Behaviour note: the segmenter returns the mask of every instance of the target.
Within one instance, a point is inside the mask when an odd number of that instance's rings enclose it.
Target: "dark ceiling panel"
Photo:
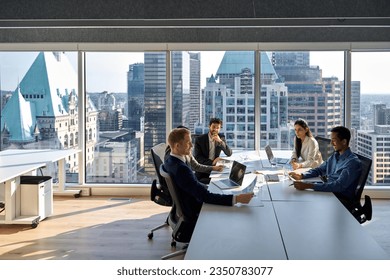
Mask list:
[[[390,17],[390,6],[388,0],[335,0],[331,1],[315,0],[216,0],[209,1],[199,0],[76,0],[1,0],[0,19],[196,19],[219,18],[307,18],[330,17],[340,18],[349,17]]]

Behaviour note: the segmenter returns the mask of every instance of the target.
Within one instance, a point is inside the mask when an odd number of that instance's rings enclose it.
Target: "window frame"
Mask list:
[[[59,43],[52,43],[48,45],[47,43],[21,43],[15,44],[13,43],[0,45],[0,52],[13,51],[62,51],[77,52],[78,67],[77,72],[78,77],[79,107],[79,117],[78,121],[79,131],[85,131],[85,100],[86,96],[85,85],[85,53],[89,51],[110,52],[137,52],[158,51],[165,52],[167,57],[167,96],[166,133],[168,134],[172,127],[172,99],[170,86],[171,72],[172,68],[171,61],[171,56],[172,52],[180,50],[193,51],[213,51],[242,50],[255,52],[255,69],[260,69],[260,52],[265,51],[338,51],[344,52],[344,120],[344,126],[351,127],[351,52],[375,52],[390,51],[390,42],[322,42],[306,43],[290,42],[288,43],[190,43],[169,43],[165,44],[159,43],[154,43],[139,44],[131,43],[118,44],[102,43],[69,43],[65,44]],[[260,79],[260,72],[255,70],[255,149],[259,149],[260,138],[260,87],[258,86]],[[88,186],[85,182],[85,140],[84,133],[79,133],[77,140],[81,144],[82,151],[79,161],[80,172],[79,177],[79,185]],[[149,185],[139,184],[134,184],[134,186],[140,186],[149,187]]]

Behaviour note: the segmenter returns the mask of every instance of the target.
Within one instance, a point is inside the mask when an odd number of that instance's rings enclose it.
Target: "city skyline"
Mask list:
[[[106,53],[98,52],[88,52],[86,57],[87,69],[87,92],[99,92],[106,91],[110,92],[123,93],[127,92],[127,73],[130,64],[137,63],[143,63],[144,52],[134,53],[136,52],[110,52]],[[369,53],[352,53],[352,81],[361,81],[361,94],[390,94],[390,80],[386,69],[386,65],[390,65],[390,52],[377,52]],[[4,91],[14,91],[22,78],[38,54],[38,52],[0,52],[0,88]],[[343,80],[343,67],[339,67],[343,60],[343,52],[331,52],[310,52],[310,65],[319,66],[323,72],[323,77],[338,77],[340,81]],[[207,52],[201,51],[201,88],[205,88],[206,78],[216,73],[223,57],[224,51],[209,51]],[[77,52],[66,52],[66,54],[77,72]]]
[[[308,53],[273,53],[271,57],[261,52],[262,85],[260,129],[262,137],[260,141],[260,146],[270,145],[275,148],[291,149],[291,128],[288,124],[288,117],[295,119],[301,117],[309,120],[309,124],[314,135],[326,137],[331,126],[342,123],[341,111],[340,80],[330,77],[321,79],[321,68],[308,65]],[[145,89],[144,103],[139,104],[145,108],[144,128],[140,134],[128,134],[128,138],[118,138],[113,134],[113,138],[101,144],[97,135],[104,131],[111,132],[121,130],[124,112],[119,113],[118,108],[124,108],[126,98],[119,98],[116,104],[114,95],[95,93],[95,104],[85,111],[91,114],[89,124],[97,123],[88,129],[88,144],[97,146],[91,149],[90,163],[87,167],[87,181],[112,182],[116,178],[122,182],[144,182],[149,178],[144,175],[153,171],[148,152],[154,145],[165,141],[165,109],[165,74],[166,53],[158,53],[145,53],[145,68],[138,73],[144,73]],[[71,147],[78,144],[78,135],[76,99],[71,93],[77,85],[77,75],[73,70],[70,61],[58,53],[42,52],[29,68],[28,72],[21,80],[19,94],[13,94],[4,107],[2,123],[6,129],[2,135],[5,144],[28,145],[32,147]],[[250,149],[255,148],[254,105],[253,84],[254,80],[253,65],[254,53],[245,51],[227,51],[218,69],[219,83],[211,78],[205,89],[204,106],[204,119],[207,124],[207,117],[220,115],[226,128],[226,139],[231,148]],[[195,70],[198,74],[200,65],[186,52],[175,52],[172,56],[173,73],[172,77],[173,99],[173,126],[180,124],[188,125],[190,80],[191,59]],[[372,117],[372,109],[364,107],[363,129],[359,129],[360,123],[356,126],[358,130],[370,131],[378,123]],[[128,161],[117,161],[116,157],[122,158],[128,156],[127,147],[132,153]],[[290,91],[283,82],[278,82],[278,75],[284,78],[285,83],[291,86]],[[375,150],[363,150],[368,155],[374,152]],[[381,119],[386,119],[389,110],[385,109],[386,113]],[[355,90],[359,92],[360,81]],[[199,81],[195,85],[199,92]],[[13,112],[24,112],[14,116]],[[15,116],[23,116],[19,121]],[[144,170],[140,173],[138,178],[138,170]],[[138,154],[137,147],[142,149]],[[130,67],[134,72],[134,64]],[[115,156],[111,157],[112,150]]]

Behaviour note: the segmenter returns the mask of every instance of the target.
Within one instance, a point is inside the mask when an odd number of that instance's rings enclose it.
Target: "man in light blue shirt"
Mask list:
[[[336,126],[331,131],[331,142],[334,148],[335,152],[323,163],[319,167],[311,169],[301,174],[291,172],[290,174],[294,179],[299,180],[316,177],[320,177],[325,178],[324,182],[318,183],[311,183],[298,181],[294,182],[294,187],[299,190],[310,189],[317,191],[333,192],[348,209],[350,205],[352,205],[361,172],[361,163],[358,157],[350,150],[349,145],[351,134],[348,128],[341,126]]]

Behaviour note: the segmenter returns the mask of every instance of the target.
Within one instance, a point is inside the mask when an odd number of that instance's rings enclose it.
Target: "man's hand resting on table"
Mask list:
[[[296,180],[302,180],[302,176],[303,177],[301,173],[291,172],[288,173],[289,175],[290,176]]]
[[[296,189],[301,190],[310,189],[314,187],[315,186],[311,183],[303,182],[299,181],[295,181],[293,184]],[[289,175],[296,180],[302,180],[303,178],[302,174],[294,172],[290,172]]]

